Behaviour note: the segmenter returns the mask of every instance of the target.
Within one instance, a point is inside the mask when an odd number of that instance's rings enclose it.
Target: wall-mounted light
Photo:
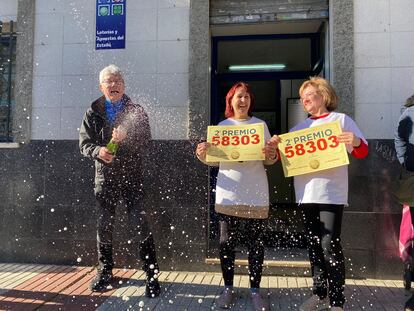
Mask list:
[[[251,65],[231,65],[227,68],[231,71],[264,71],[281,70],[285,69],[286,65],[284,64],[255,64]]]

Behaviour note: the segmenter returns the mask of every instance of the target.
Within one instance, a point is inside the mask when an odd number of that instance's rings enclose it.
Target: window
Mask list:
[[[0,142],[11,142],[13,138],[12,133],[11,121],[12,115],[12,108],[15,103],[14,89],[15,81],[16,57],[16,25],[13,21],[7,22],[0,22]]]

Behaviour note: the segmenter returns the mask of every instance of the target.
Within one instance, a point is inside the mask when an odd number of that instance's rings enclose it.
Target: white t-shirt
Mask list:
[[[346,165],[317,172],[296,176],[294,178],[294,184],[297,203],[312,203],[329,204],[348,205],[348,168]],[[290,132],[308,128],[339,120],[343,131],[346,132],[352,132],[367,144],[367,142],[354,121],[349,117],[343,113],[331,112],[328,116],[316,119],[309,118],[292,128]],[[347,150],[350,154],[353,149],[351,146],[347,146]]]
[[[265,206],[269,207],[269,193],[267,176],[264,167],[263,161],[245,161],[243,162],[220,162],[217,178],[216,191],[216,204],[223,205],[232,205]],[[236,120],[229,118],[219,123],[218,125],[245,125],[259,123],[264,123],[264,129],[265,141],[268,141],[271,137],[267,126],[265,122],[255,117],[249,119],[244,121]]]

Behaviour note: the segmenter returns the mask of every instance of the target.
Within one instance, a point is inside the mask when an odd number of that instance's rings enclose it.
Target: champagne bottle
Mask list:
[[[107,145],[106,147],[111,154],[114,155],[115,155],[119,147],[119,146],[112,138]]]
[[[115,156],[119,147],[119,143],[114,140],[114,136],[116,140],[121,140],[126,137],[126,132],[124,128],[120,124],[118,127],[114,129],[111,140],[109,142],[106,147],[110,153]]]

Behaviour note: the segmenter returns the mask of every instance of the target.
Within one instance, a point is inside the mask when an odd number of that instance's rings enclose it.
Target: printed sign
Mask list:
[[[348,156],[345,144],[338,142],[337,137],[342,131],[339,121],[337,121],[313,127],[281,135],[280,134],[281,141],[279,148],[284,174],[287,177],[305,174],[323,170],[349,164]]]
[[[126,0],[96,0],[96,50],[107,49],[125,49],[126,8]]]
[[[207,140],[211,145],[207,152],[206,161],[209,162],[236,161],[245,161],[264,160],[265,156],[262,151],[264,147],[264,127],[263,123],[257,123],[255,124],[236,126],[209,126],[208,131]]]

